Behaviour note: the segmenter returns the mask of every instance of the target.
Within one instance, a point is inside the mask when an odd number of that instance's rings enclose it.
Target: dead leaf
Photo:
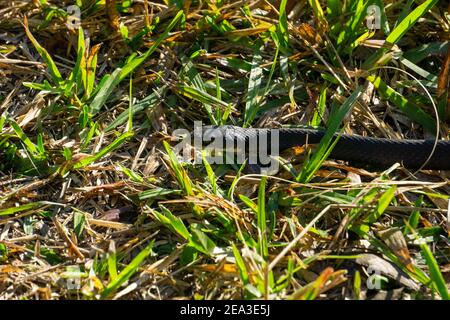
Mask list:
[[[400,260],[407,268],[410,272],[415,272],[410,255],[410,253],[405,239],[401,230],[397,228],[392,228],[377,232],[380,237],[386,244],[389,248],[393,250],[393,251]]]
[[[412,290],[417,291],[420,289],[420,285],[414,281],[410,278],[402,271],[392,263],[385,260],[373,254],[363,254],[355,260],[356,263],[363,266],[371,268],[372,272],[385,276],[394,280],[398,283]]]
[[[311,45],[314,45],[322,43],[322,39],[321,37],[312,26],[306,23],[303,23],[298,26],[297,31],[299,37]]]
[[[114,0],[106,0],[105,7],[109,21],[110,25],[116,33],[120,31],[120,16],[117,10],[116,5],[116,1]]]
[[[11,265],[2,265],[4,266],[0,266],[0,274],[3,273],[21,273],[25,271],[15,266]]]
[[[239,273],[235,264],[229,264],[225,263],[218,269],[219,266],[215,264],[209,264],[199,265],[197,268],[203,271],[212,272],[217,272],[223,274],[227,274],[236,275]]]
[[[450,47],[449,47],[445,58],[442,64],[442,68],[440,72],[438,77],[437,96],[440,97],[447,92],[448,92],[448,87],[450,68]]]

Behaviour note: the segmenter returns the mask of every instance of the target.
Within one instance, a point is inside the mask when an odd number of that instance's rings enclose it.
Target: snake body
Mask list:
[[[358,135],[341,134],[336,144],[330,153],[329,158],[371,165],[379,167],[388,167],[396,163],[402,164],[405,168],[416,169],[421,168],[425,169],[450,170],[450,141],[439,140],[434,151],[432,156],[424,166],[422,166],[427,160],[432,152],[435,140],[397,140],[391,139],[366,137]],[[236,126],[219,126],[207,128],[220,131],[226,141],[238,141],[247,143],[253,139],[261,137],[268,138],[270,148],[270,138],[274,131],[278,129],[278,139],[280,152],[286,149],[297,146],[302,146],[308,144],[318,144],[325,135],[325,131],[321,130],[297,128],[265,129],[267,128],[243,128]]]

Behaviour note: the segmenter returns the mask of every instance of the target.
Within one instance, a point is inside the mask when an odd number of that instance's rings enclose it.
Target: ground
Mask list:
[[[278,173],[268,176],[250,174],[246,166],[208,163],[207,157],[195,164],[182,161],[174,152],[176,129],[193,130],[194,120],[210,125],[277,128],[289,126],[322,128],[327,131],[395,139],[449,139],[449,62],[450,8],[443,0],[370,1],[348,0],[256,1],[45,0],[1,1],[0,7],[0,299],[449,299],[450,263],[449,171],[432,170],[411,171],[398,164],[383,169],[327,158],[327,150],[332,147],[330,138],[317,146],[291,149],[281,155],[284,160]]]

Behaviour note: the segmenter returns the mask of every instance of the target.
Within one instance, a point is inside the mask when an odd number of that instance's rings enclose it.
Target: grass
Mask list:
[[[449,123],[449,9],[441,0],[401,1],[384,5],[382,1],[288,1],[129,1],[75,0],[82,12],[80,29],[68,29],[66,8],[75,1],[20,1],[0,3],[0,230],[0,299],[351,299],[362,300],[391,295],[397,299],[449,299],[450,266],[448,217],[450,190],[448,171],[411,172],[399,165],[381,169],[329,159],[335,133],[351,133],[384,138],[430,138],[438,131],[442,139],[450,139]],[[197,165],[180,162],[173,150],[175,143],[171,133],[182,127],[192,131],[194,120],[209,125],[236,125],[247,127],[313,126],[326,129],[325,137],[315,148],[299,148],[283,153],[281,170],[275,176],[248,175],[245,166],[212,164],[203,156]],[[381,6],[381,30],[368,30],[364,17],[370,4]],[[372,278],[372,266],[362,263],[369,253],[377,256],[386,268]],[[381,283],[380,288],[369,288],[372,281]]]

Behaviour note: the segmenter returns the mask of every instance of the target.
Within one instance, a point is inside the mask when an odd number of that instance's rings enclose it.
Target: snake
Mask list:
[[[353,134],[341,134],[335,133],[333,138],[338,138],[327,158],[346,161],[350,163],[359,163],[376,167],[389,167],[397,163],[408,169],[446,170],[450,170],[450,140],[440,140],[436,141],[431,139],[394,139],[370,137]],[[322,129],[292,128],[271,129],[267,128],[246,128],[230,125],[221,126],[206,126],[201,133],[218,131],[226,142],[247,144],[247,153],[249,148],[248,144],[261,138],[267,139],[269,153],[271,146],[271,137],[276,131],[278,136],[278,148],[280,152],[293,147],[319,144],[327,131]]]

